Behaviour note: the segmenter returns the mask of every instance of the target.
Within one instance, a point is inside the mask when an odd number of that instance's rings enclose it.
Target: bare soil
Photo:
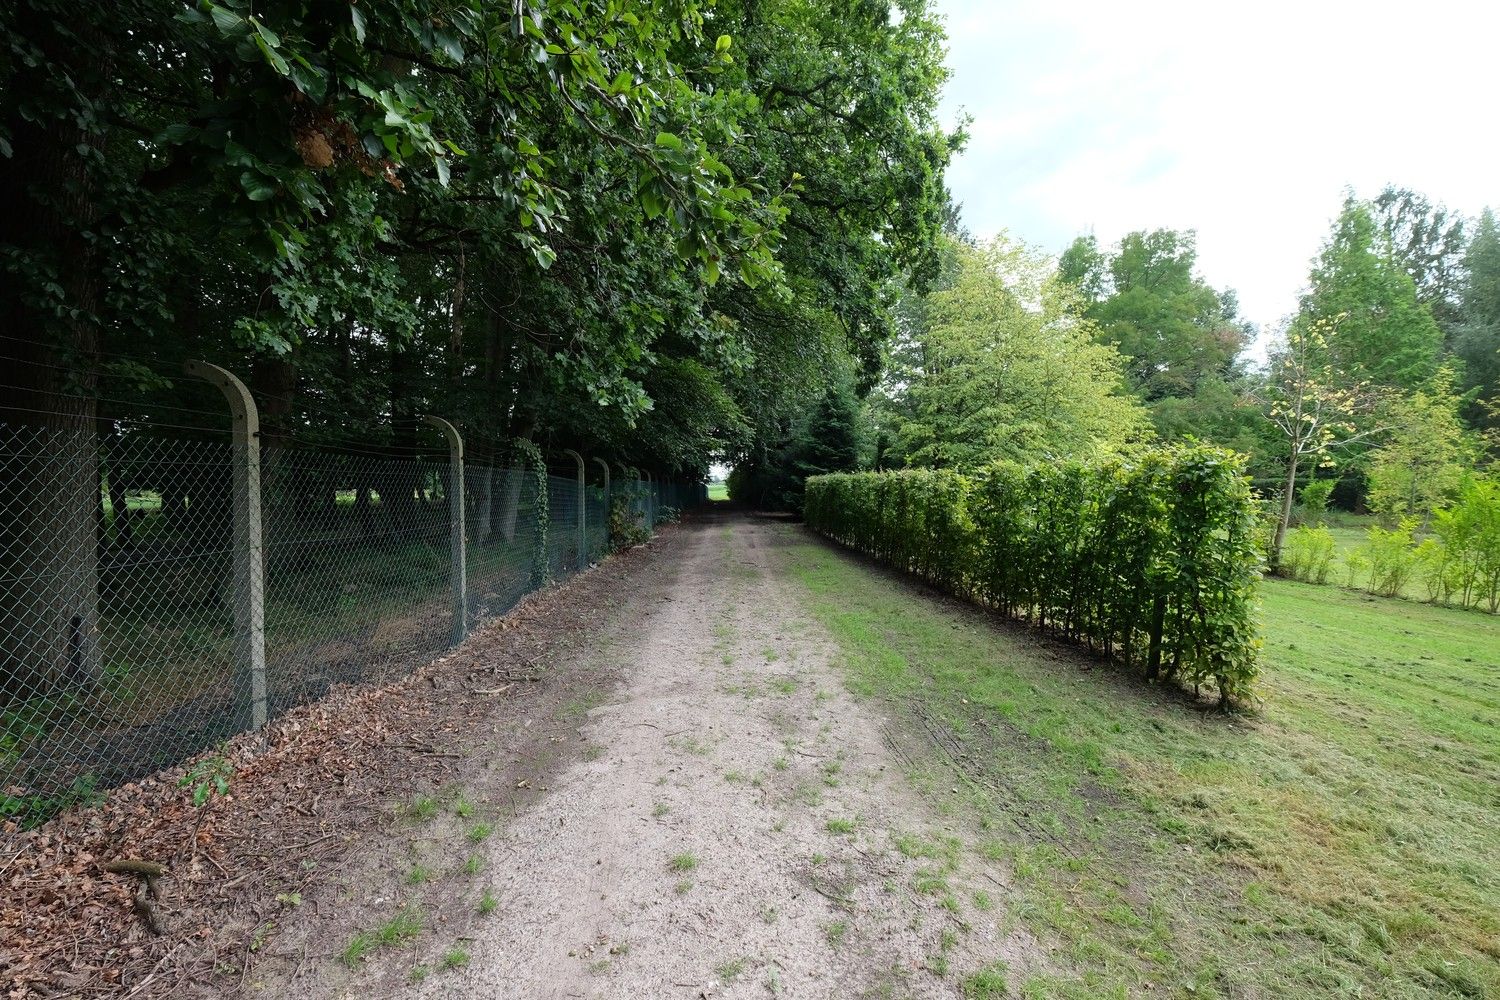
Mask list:
[[[144,838],[104,810],[85,810],[45,829],[79,872],[78,853],[172,858],[162,906],[171,932],[155,938],[130,913],[129,876],[88,874],[96,906],[123,908],[124,918],[97,922],[107,940],[43,959],[8,944],[19,917],[0,920],[0,955],[32,971],[31,990],[116,988],[129,995],[296,997],[959,997],[964,976],[999,959],[1024,972],[1041,949],[1006,916],[1006,876],[957,846],[973,833],[912,788],[907,773],[931,745],[877,705],[852,698],[841,683],[836,646],[809,615],[779,559],[777,526],[743,515],[704,514],[534,600],[408,681],[374,691],[343,693],[274,727],[265,744],[234,749],[244,777],[194,849],[169,851],[190,813],[167,781],[125,789],[118,800],[177,803],[175,824]],[[89,813],[102,813],[115,841],[85,840]],[[31,889],[50,872],[17,856],[18,875]],[[67,981],[58,963],[79,959],[92,970]],[[377,936],[396,917],[416,932]]]

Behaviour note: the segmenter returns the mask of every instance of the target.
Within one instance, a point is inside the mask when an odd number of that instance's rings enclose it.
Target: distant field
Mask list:
[[[710,483],[708,487],[708,498],[712,501],[726,501],[730,498],[728,496],[727,483],[718,482],[720,483]]]
[[[1500,997],[1500,698],[1500,619],[1431,605],[1375,598],[1345,589],[1272,580],[1263,583],[1264,705],[1237,719],[1201,712],[1175,697],[972,609],[923,595],[884,572],[803,536],[787,552],[810,607],[842,645],[850,690],[880,700],[933,736],[936,754],[914,764],[914,780],[952,811],[966,849],[991,860],[1022,892],[1019,920],[1056,950],[1057,970],[1027,977],[1024,997]]]

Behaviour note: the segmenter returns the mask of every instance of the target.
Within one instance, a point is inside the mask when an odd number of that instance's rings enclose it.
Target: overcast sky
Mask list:
[[[1390,3],[1264,0],[1246,3],[1071,0],[1065,3],[934,0],[947,19],[952,73],[943,110],[949,123],[964,109],[973,119],[968,148],[948,174],[969,230],[984,237],[1003,229],[1056,253],[1078,235],[1092,230],[1105,244],[1141,227],[1194,228],[1199,234],[1200,268],[1211,284],[1238,290],[1243,314],[1263,326],[1290,312],[1346,186],[1369,198],[1388,182],[1416,189],[1467,214],[1500,202],[1500,129],[1495,116],[1500,85],[1500,6],[1489,0]]]

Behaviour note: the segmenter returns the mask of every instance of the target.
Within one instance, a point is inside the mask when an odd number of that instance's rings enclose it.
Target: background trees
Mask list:
[[[1491,209],[1485,209],[1476,225],[1473,238],[1462,259],[1458,314],[1453,337],[1453,354],[1462,363],[1463,375],[1462,385],[1466,392],[1465,414],[1473,424],[1492,437],[1500,423],[1500,400],[1500,228]]]
[[[1236,318],[1237,306],[1233,292],[1212,290],[1195,272],[1197,254],[1195,233],[1164,230],[1129,232],[1113,250],[1101,250],[1093,236],[1080,237],[1061,255],[1060,269],[1063,279],[1076,285],[1086,301],[1085,315],[1095,323],[1098,340],[1116,347],[1124,359],[1129,386],[1144,402],[1193,397],[1206,381],[1230,378],[1237,358],[1251,337],[1247,325]]]
[[[997,459],[1034,463],[1113,456],[1150,436],[1145,411],[1122,389],[1122,359],[1113,348],[1098,343],[1081,295],[1058,274],[1054,262],[1003,235],[984,245],[954,244],[950,277],[909,318],[913,324],[898,337],[906,365],[892,365],[884,384],[886,449],[882,461],[937,468],[970,468]]]
[[[1332,364],[1352,377],[1403,391],[1416,389],[1437,372],[1443,337],[1429,307],[1418,299],[1416,283],[1381,243],[1371,206],[1350,196],[1312,269],[1309,290],[1304,297],[1298,321],[1304,324],[1319,321],[1330,324],[1326,345]]]

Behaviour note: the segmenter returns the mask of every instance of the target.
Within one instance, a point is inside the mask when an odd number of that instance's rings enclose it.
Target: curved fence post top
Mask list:
[[[231,474],[232,586],[234,658],[246,684],[249,728],[262,729],[269,720],[269,702],[265,655],[265,567],[261,499],[261,464],[257,406],[249,390],[239,378],[222,367],[204,361],[189,361],[184,364],[184,373],[217,385],[232,411],[234,455]]]
[[[205,361],[190,360],[184,363],[183,369],[186,374],[214,384],[220,389],[230,407],[234,421],[243,421],[245,431],[253,439],[258,433],[258,410],[253,397],[246,385],[235,375],[222,367]]]
[[[456,458],[463,458],[463,440],[456,427],[446,419],[431,415],[421,415],[419,419],[424,423],[441,431]]]
[[[596,456],[591,460],[599,465],[603,473],[605,487],[608,487],[610,480],[610,471],[609,464],[602,458]]]
[[[570,456],[575,460],[580,478],[583,478],[586,474],[586,463],[584,458],[577,450],[570,448],[562,450],[564,454]]]

